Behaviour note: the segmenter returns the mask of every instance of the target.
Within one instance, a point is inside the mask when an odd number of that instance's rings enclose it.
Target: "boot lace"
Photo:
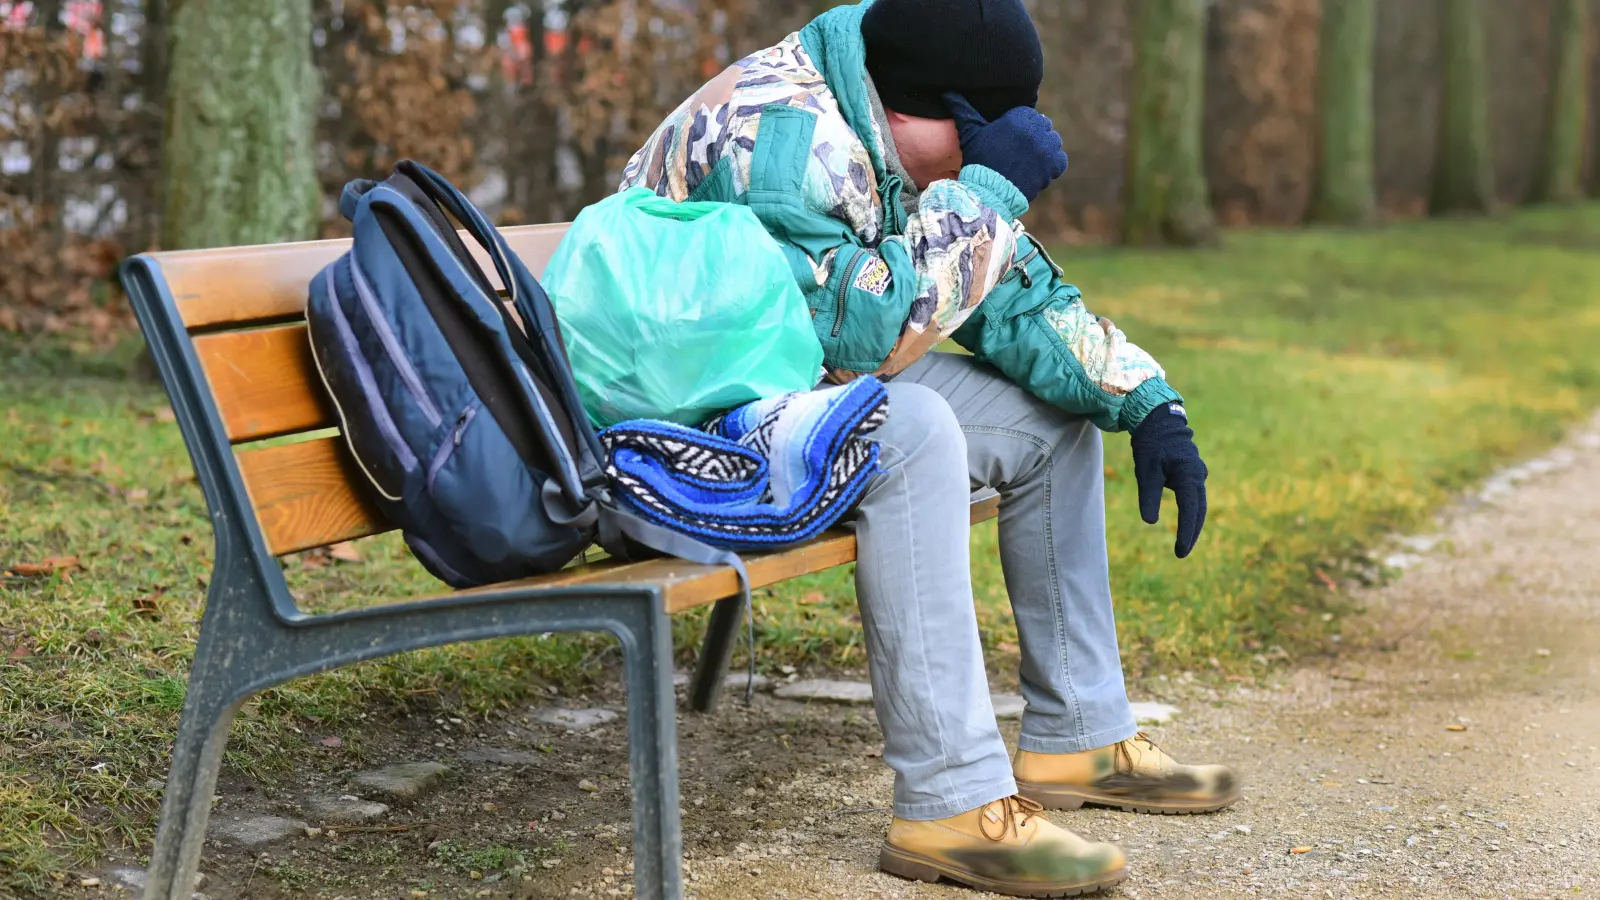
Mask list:
[[[990,820],[987,815],[980,815],[980,832],[991,841],[998,842],[1004,841],[1008,834],[1020,835],[1020,830],[1034,817],[1042,813],[1043,809],[1041,804],[1019,795],[1014,795],[994,802],[991,806],[999,804],[1001,816],[998,834],[990,833]]]
[[[1135,742],[1143,743],[1150,751],[1159,753],[1160,749],[1146,732],[1140,731],[1133,737],[1121,742],[1116,745],[1117,769],[1120,773],[1127,774],[1135,771],[1135,763],[1129,746]]]

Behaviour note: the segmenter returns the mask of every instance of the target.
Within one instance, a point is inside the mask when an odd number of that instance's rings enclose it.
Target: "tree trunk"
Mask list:
[[[1129,133],[1127,192],[1122,238],[1130,244],[1174,243],[1189,246],[1213,242],[1216,236],[1215,218],[1209,206],[1202,156],[1202,116],[1204,97],[1204,43],[1206,0],[1142,0],[1134,28],[1135,58]]]
[[[1444,63],[1444,92],[1431,209],[1434,214],[1458,212],[1485,212],[1493,206],[1494,194],[1488,119],[1488,97],[1483,7],[1481,0],[1445,0],[1443,47]]]
[[[1587,56],[1588,0],[1553,0],[1551,23],[1551,70],[1541,167],[1534,191],[1534,200],[1549,203],[1571,203],[1583,198],[1582,175],[1584,141],[1588,101],[1588,61]]]
[[[1360,226],[1373,220],[1375,209],[1374,50],[1376,0],[1323,0],[1319,55],[1319,162],[1317,196],[1313,216],[1318,221]]]
[[[312,59],[310,0],[274,0],[270,2],[219,2],[215,0],[178,0],[170,6],[170,49],[164,160],[163,247],[172,249],[276,242],[314,237],[320,217],[320,199],[313,152],[318,85]]]

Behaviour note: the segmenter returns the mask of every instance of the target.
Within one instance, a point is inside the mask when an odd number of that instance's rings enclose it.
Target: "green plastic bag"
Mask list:
[[[823,352],[813,329],[808,308],[783,251],[746,206],[711,202],[677,203],[637,187],[584,209],[573,224],[540,279],[555,306],[582,400],[592,421],[601,428],[634,418],[659,419],[692,426],[746,402],[813,387],[820,378]]]

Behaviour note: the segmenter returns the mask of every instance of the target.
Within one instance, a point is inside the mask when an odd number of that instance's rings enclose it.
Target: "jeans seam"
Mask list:
[[[1060,658],[1060,674],[1064,681],[1063,694],[1071,709],[1076,731],[1081,733],[1084,728],[1082,709],[1071,674],[1068,645],[1066,634],[1065,605],[1061,592],[1053,529],[1053,477],[1054,455],[1053,451],[1048,458],[1043,471],[1045,496],[1043,519],[1045,553],[1053,618],[1055,619],[1057,647]]]
[[[1075,753],[1098,749],[1131,738],[1139,732],[1137,722],[1130,722],[1120,726],[1073,738],[1041,738],[1026,736],[1019,737],[1018,748],[1027,752],[1042,753]]]
[[[924,821],[945,818],[975,809],[1016,793],[1016,784],[1013,775],[1007,774],[1004,778],[979,787],[965,794],[930,803],[912,804],[894,803],[893,814],[898,818],[914,821]],[[984,796],[988,799],[974,799]]]
[[[1051,450],[1050,442],[1033,434],[1026,432],[1001,426],[977,425],[962,425],[962,431],[968,433],[981,433],[1018,438],[1032,443],[1039,449],[1047,453]]]
[[[938,716],[933,716],[933,723],[942,766],[940,775],[945,784],[945,794],[954,793],[955,787],[949,768],[950,750]],[[928,654],[925,630],[919,617],[912,617],[917,629],[917,647],[922,663],[919,667],[928,696],[939,696],[929,677]],[[911,502],[912,488],[903,470],[897,473],[908,481],[906,489],[898,492],[902,501],[903,513],[898,519],[905,531],[909,532],[914,521],[914,513]],[[904,542],[908,549],[908,561],[912,575],[912,583],[916,584],[920,569],[916,555],[916,540],[909,540]],[[909,454],[902,454],[904,460],[909,458]]]
[[[1082,706],[1073,683],[1068,656],[1068,644],[1066,635],[1065,606],[1060,588],[1053,530],[1053,465],[1059,442],[1055,445],[1033,434],[1000,426],[963,426],[963,432],[987,434],[1017,438],[1031,443],[1045,455],[1042,473],[1044,479],[1043,530],[1048,587],[1060,665],[1059,669],[1063,680],[1063,699],[1070,708],[1075,731],[1081,733],[1084,727]]]

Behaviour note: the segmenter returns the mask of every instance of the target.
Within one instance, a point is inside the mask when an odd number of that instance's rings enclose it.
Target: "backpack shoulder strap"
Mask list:
[[[617,534],[653,550],[688,561],[708,565],[726,565],[735,571],[739,585],[739,597],[744,613],[748,646],[748,672],[745,703],[749,704],[753,696],[755,677],[755,650],[751,588],[747,570],[741,558],[732,551],[713,547],[682,534],[662,527],[614,506],[601,506],[599,510],[600,542],[609,552],[608,531],[614,541]]]

